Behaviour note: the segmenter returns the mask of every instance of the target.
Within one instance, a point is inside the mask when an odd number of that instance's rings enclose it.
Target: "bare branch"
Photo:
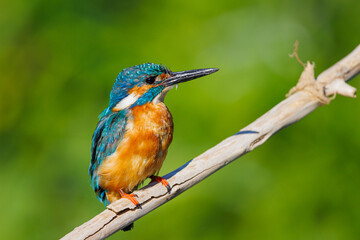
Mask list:
[[[160,184],[151,184],[135,192],[141,205],[141,209],[135,209],[132,203],[125,199],[121,199],[108,206],[108,208],[98,215],[89,221],[78,227],[62,238],[65,239],[103,239],[107,237],[162,205],[204,179],[216,171],[243,155],[261,145],[274,134],[278,131],[296,122],[304,117],[323,104],[328,104],[331,100],[328,96],[339,94],[351,97],[355,97],[355,93],[356,89],[345,83],[360,72],[360,45],[347,56],[327,70],[320,74],[316,81],[314,77],[314,65],[307,63],[297,85],[290,92],[287,98],[278,104],[269,111],[252,123],[241,130],[236,134],[227,138],[214,147],[205,152],[174,171],[164,176],[172,187],[171,193],[167,193],[166,189]]]

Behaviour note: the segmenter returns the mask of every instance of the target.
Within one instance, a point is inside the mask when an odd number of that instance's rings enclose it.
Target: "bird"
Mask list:
[[[146,63],[123,69],[118,75],[111,90],[109,104],[98,117],[99,121],[93,134],[91,148],[91,159],[89,167],[89,173],[91,180],[91,184],[98,198],[105,206],[121,198],[125,198],[131,201],[137,208],[141,206],[132,191],[137,189],[140,184],[148,178],[165,186],[170,193],[171,188],[166,179],[157,176],[167,154],[168,148],[172,141],[174,125],[172,115],[164,103],[164,98],[169,90],[181,83],[214,73],[220,69],[216,68],[209,68],[175,72],[163,65],[152,63]],[[130,230],[134,224],[130,224],[122,230]]]

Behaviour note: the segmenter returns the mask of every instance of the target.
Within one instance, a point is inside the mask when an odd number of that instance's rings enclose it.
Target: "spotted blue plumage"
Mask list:
[[[117,103],[127,96],[128,96],[128,90],[129,90],[136,86],[139,86],[145,83],[146,78],[150,77],[154,77],[163,73],[171,74],[171,71],[165,66],[152,63],[146,63],[139,65],[135,66],[125,69],[119,73],[113,86],[112,90],[110,94],[110,100],[109,105],[110,109],[114,107]]]

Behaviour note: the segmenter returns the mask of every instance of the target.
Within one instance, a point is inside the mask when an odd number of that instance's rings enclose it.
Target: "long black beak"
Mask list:
[[[168,78],[164,80],[163,84],[167,87],[170,86],[180,83],[188,81],[201,77],[211,74],[219,70],[218,68],[208,68],[206,69],[199,69],[186,71],[176,72],[172,73],[171,77]]]

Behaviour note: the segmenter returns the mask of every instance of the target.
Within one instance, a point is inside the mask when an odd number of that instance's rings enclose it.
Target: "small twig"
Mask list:
[[[304,69],[306,66],[301,60],[298,55],[298,47],[299,43],[297,39],[296,42],[294,44],[294,49],[292,54],[289,54],[289,57],[293,58],[294,56],[298,62],[303,66]]]

